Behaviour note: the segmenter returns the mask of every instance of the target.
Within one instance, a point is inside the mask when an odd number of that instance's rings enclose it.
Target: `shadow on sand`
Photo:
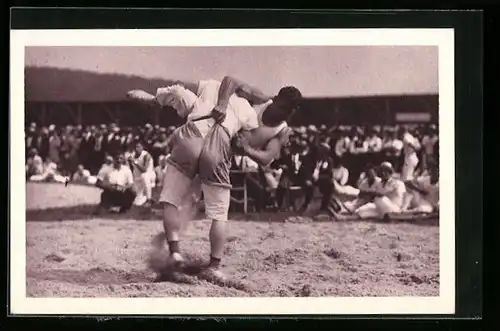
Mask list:
[[[138,283],[151,283],[153,279],[148,273],[143,271],[129,272],[114,268],[105,268],[98,267],[87,270],[64,270],[66,269],[39,271],[27,271],[27,277],[39,280],[52,281],[82,285],[97,285],[101,284],[112,285],[120,285]]]
[[[152,209],[134,206],[126,213],[121,214],[108,212],[98,215],[94,215],[96,205],[77,205],[77,206],[27,210],[25,219],[29,222],[53,222],[81,220],[89,220],[97,218],[104,218],[113,220],[161,221],[162,213],[161,208],[154,208]],[[261,212],[248,214],[238,213],[231,213],[230,217],[232,221],[266,222],[275,223],[301,223],[324,222],[358,222],[381,223],[406,223],[427,226],[435,226],[439,225],[439,216],[429,217],[419,217],[410,219],[386,221],[378,220],[362,220],[355,217],[349,216],[344,220],[340,221],[332,219],[328,217],[316,217],[314,212],[299,215],[291,212]],[[205,216],[200,212],[194,220],[202,220]]]

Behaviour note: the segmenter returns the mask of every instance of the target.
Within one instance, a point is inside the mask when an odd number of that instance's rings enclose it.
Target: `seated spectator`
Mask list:
[[[404,213],[404,216],[410,216],[416,214],[429,214],[439,210],[439,178],[438,171],[436,166],[433,166],[429,169],[430,175],[422,176],[411,181],[405,182],[407,190],[402,209]]]
[[[29,151],[26,164],[26,175],[28,179],[33,176],[37,176],[42,175],[44,170],[43,161],[41,157],[38,153],[37,149],[33,148]]]
[[[85,169],[83,165],[79,164],[81,165],[78,165],[77,170],[73,175],[72,180],[73,183],[84,184],[91,184],[92,181],[94,185],[96,183],[91,180],[91,175],[89,170]]]
[[[104,179],[98,182],[97,186],[103,189],[100,201],[95,213],[98,214],[104,210],[112,210],[114,209],[121,213],[128,211],[131,207],[135,199],[136,194],[133,189],[134,181],[132,171],[125,164],[125,160],[123,154],[121,154],[113,161],[113,167],[105,175]]]
[[[406,192],[405,184],[400,180],[393,178],[394,170],[391,164],[387,162],[381,163],[380,170],[381,180],[379,184],[375,186],[373,191],[366,191],[354,188],[350,186],[340,186],[334,180],[334,189],[336,193],[354,197],[360,197],[369,201],[371,201],[358,208],[354,211],[360,218],[381,218],[393,213],[399,213],[402,211],[403,203],[403,199]],[[333,212],[334,217],[338,218],[341,216]]]
[[[313,198],[315,189],[317,187],[322,195],[320,211],[326,211],[330,203],[330,199],[333,187],[332,182],[332,174],[333,164],[331,156],[330,158],[331,150],[329,145],[325,143],[321,143],[319,146],[318,153],[311,153],[305,158],[299,171],[299,176],[302,180],[305,197],[304,203],[299,210],[299,212],[305,212],[309,206]]]
[[[381,178],[377,174],[376,169],[373,165],[368,165],[365,170],[360,176],[357,182],[357,186],[359,190],[364,191],[370,192],[374,192],[381,181]],[[356,198],[356,199],[345,202],[344,204],[348,212],[354,212],[361,206],[365,204],[370,202],[369,200],[361,196]]]
[[[66,184],[69,180],[69,178],[61,175],[58,171],[58,169],[57,164],[56,164],[49,158],[47,158],[43,167],[43,173],[39,175],[34,175],[29,178],[30,181],[40,182],[43,181],[49,182],[64,183]]]
[[[333,164],[332,169],[332,176],[331,180],[336,182],[342,186],[346,185],[349,179],[349,173],[348,169],[344,167],[340,158],[336,156],[332,160]],[[342,205],[336,197],[333,194],[330,198],[330,202],[327,208],[332,209],[338,212],[342,211]],[[327,211],[325,208],[321,211],[325,212]],[[334,191],[329,191],[332,192]]]
[[[332,172],[332,179],[336,181],[341,185],[346,185],[348,181],[349,177],[349,173],[348,169],[344,166],[342,160],[339,158],[333,158],[332,161],[333,161]]]
[[[108,176],[109,172],[113,169],[113,164],[114,162],[113,157],[109,156],[106,156],[104,162],[99,171],[96,177],[97,177],[97,181],[101,181],[101,182],[105,181]]]

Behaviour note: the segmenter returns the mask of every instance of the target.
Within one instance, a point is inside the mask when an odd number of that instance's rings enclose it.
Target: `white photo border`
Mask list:
[[[454,28],[438,29],[269,29],[139,30],[11,30],[10,67],[10,181],[10,309],[12,314],[27,314],[142,315],[292,315],[411,314],[453,314],[455,310],[455,156],[454,127],[455,123],[454,52]],[[440,220],[439,224],[440,278],[439,297],[361,297],[279,298],[85,298],[26,298],[26,233],[24,156],[24,66],[26,46],[310,46],[314,45],[351,46],[387,45],[416,46],[439,46],[439,89],[440,169],[447,169],[440,172]]]

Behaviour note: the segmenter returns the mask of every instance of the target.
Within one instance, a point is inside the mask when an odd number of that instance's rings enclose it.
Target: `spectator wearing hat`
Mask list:
[[[343,187],[334,182],[334,190],[340,194],[345,194],[371,200],[372,202],[367,203],[357,209],[355,212],[360,218],[383,218],[390,214],[401,212],[403,205],[403,201],[406,191],[405,184],[400,180],[393,177],[394,171],[392,164],[388,162],[384,162],[380,165],[379,169],[381,180],[374,190],[369,192],[349,187]]]

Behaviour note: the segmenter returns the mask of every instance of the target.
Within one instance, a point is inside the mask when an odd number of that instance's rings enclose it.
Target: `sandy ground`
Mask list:
[[[287,218],[274,216],[273,220],[231,220],[230,235],[222,268],[233,280],[229,285],[221,287],[193,277],[187,277],[189,283],[153,282],[155,274],[147,268],[146,262],[152,237],[162,229],[160,220],[153,215],[136,212],[121,217],[93,218],[89,215],[93,204],[97,202],[99,192],[96,188],[50,184],[27,184],[27,295],[33,297],[141,297],[244,296],[439,296],[439,261],[438,226],[401,223],[386,224],[369,222],[314,222],[309,218]],[[194,220],[186,227],[181,248],[189,259],[198,260],[206,257],[209,249],[208,234],[209,222],[205,220]]]

